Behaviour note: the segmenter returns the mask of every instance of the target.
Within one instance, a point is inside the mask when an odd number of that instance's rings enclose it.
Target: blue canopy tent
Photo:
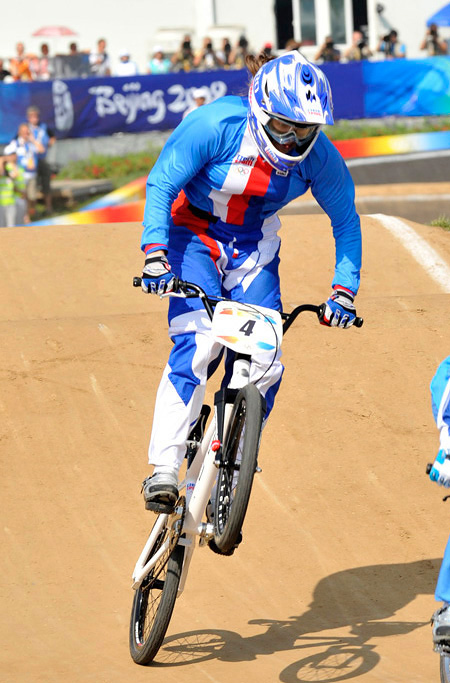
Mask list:
[[[434,14],[427,20],[427,26],[430,26],[431,24],[435,24],[438,26],[450,26],[450,3],[448,3],[439,10]]]

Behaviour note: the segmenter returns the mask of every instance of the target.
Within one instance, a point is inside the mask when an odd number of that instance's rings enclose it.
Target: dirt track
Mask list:
[[[429,382],[440,360],[449,353],[448,297],[376,219],[363,216],[364,266],[357,311],[366,319],[362,330],[327,330],[305,314],[289,332],[284,343],[285,379],[263,440],[261,458],[262,474],[257,477],[241,548],[232,558],[221,558],[202,548],[195,553],[186,589],[179,601],[156,669],[133,665],[127,647],[132,570],[151,521],[140,498],[140,482],[147,473],[146,454],[155,389],[169,350],[165,319],[166,303],[143,295],[130,286],[141,265],[138,224],[3,229],[1,235],[0,333],[1,337],[0,391],[1,499],[3,526],[0,593],[2,606],[0,670],[2,681],[176,682],[258,683],[343,680],[428,683],[438,679],[438,656],[432,651],[429,618],[435,607],[433,589],[448,533],[448,515],[440,492],[424,475],[425,464],[434,457],[439,440],[430,411]],[[333,242],[326,216],[284,216],[282,232],[282,279],[285,309],[305,300],[320,303],[327,294],[332,274]],[[450,265],[450,236],[440,229],[410,224]]]

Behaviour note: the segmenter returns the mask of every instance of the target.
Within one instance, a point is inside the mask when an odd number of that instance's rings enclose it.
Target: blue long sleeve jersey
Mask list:
[[[172,205],[182,189],[192,205],[220,219],[215,225],[216,235],[223,223],[224,237],[232,231],[237,240],[259,241],[265,223],[284,206],[310,189],[317,202],[330,218],[336,245],[336,262],[333,283],[346,287],[356,294],[358,290],[361,264],[361,236],[360,221],[354,205],[354,184],[341,155],[322,132],[305,160],[286,176],[279,174],[259,154],[247,123],[248,99],[236,96],[226,96],[193,111],[183,120],[170,136],[148,177],[141,249],[146,252],[156,248],[167,249]]]
[[[446,450],[450,450],[450,356],[448,356],[440,364],[431,382],[430,388],[431,392],[431,400],[433,415],[437,426],[440,431],[440,447]]]

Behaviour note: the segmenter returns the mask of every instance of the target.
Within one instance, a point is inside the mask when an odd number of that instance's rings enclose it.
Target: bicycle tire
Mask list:
[[[257,461],[263,416],[263,398],[254,384],[248,384],[240,390],[234,402],[223,450],[223,464],[219,466],[214,516],[214,541],[218,549],[223,553],[228,553],[238,544],[250,497]]]
[[[141,585],[135,592],[131,615],[129,637],[130,654],[134,662],[141,665],[146,665],[153,661],[162,644],[170,622],[176,600],[184,558],[184,546],[177,545],[157,577],[153,578],[153,570],[144,580]],[[161,544],[159,538],[152,550],[152,555]]]

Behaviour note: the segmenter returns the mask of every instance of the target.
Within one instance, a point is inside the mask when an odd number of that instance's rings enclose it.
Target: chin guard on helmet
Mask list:
[[[261,155],[270,164],[281,174],[286,175],[309,154],[320,132],[320,128],[323,124],[334,125],[331,89],[327,78],[319,68],[309,62],[297,51],[292,51],[266,63],[258,70],[250,86],[248,119],[251,132]],[[290,125],[289,140],[269,127],[270,119],[276,119]],[[311,133],[300,140],[294,129],[300,124],[313,127]],[[295,138],[295,148],[286,153],[282,152],[275,143],[283,144]]]

